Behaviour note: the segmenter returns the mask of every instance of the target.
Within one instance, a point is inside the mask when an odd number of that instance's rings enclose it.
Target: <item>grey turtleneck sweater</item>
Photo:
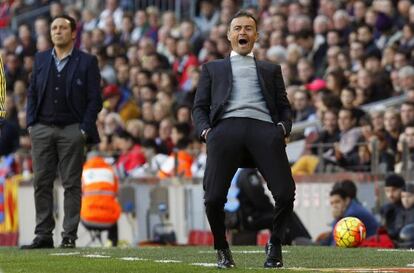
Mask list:
[[[249,56],[235,55],[230,58],[233,77],[232,88],[231,95],[229,99],[228,104],[224,110],[224,114],[221,119],[235,117],[252,118],[272,123],[271,117],[262,93],[259,83],[255,62],[253,57]]]

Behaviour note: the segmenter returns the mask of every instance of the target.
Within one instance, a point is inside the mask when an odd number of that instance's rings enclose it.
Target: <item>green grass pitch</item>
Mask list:
[[[59,272],[82,273],[133,272],[154,273],[221,272],[214,267],[215,259],[215,253],[211,247],[186,247],[153,247],[131,248],[79,248],[68,250],[57,249],[45,250],[20,250],[16,248],[0,248],[0,273],[20,272],[40,273]],[[358,248],[352,249],[345,249],[329,247],[303,247],[283,247],[285,268],[277,271],[282,272],[414,272],[414,251],[406,250],[395,250],[387,251],[383,250]],[[265,256],[263,248],[254,246],[244,247],[239,246],[232,249],[237,268],[224,270],[230,272],[267,272],[275,270],[262,268]]]

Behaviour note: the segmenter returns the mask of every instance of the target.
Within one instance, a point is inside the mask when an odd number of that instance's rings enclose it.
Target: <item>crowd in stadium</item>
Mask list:
[[[4,61],[7,84],[7,119],[2,129],[0,144],[0,155],[13,154],[16,160],[16,172],[30,172],[30,140],[26,128],[26,94],[36,52],[51,48],[49,22],[56,15],[66,13],[78,21],[76,46],[82,50],[97,56],[102,78],[101,84],[104,108],[97,117],[101,143],[92,149],[113,157],[121,177],[157,176],[163,178],[178,175],[190,178],[202,176],[205,159],[205,148],[192,131],[191,110],[202,64],[229,55],[231,50],[227,37],[228,20],[242,7],[258,17],[260,36],[254,50],[255,59],[276,62],[282,66],[286,89],[294,113],[293,122],[321,120],[322,129],[308,127],[304,133],[293,135],[290,141],[306,138],[307,143],[325,143],[321,150],[314,146],[293,165],[294,174],[307,174],[332,166],[354,171],[370,171],[373,149],[377,149],[378,159],[383,171],[401,171],[404,146],[409,152],[414,149],[414,5],[408,0],[341,1],[327,0],[314,1],[306,0],[197,1],[196,17],[178,19],[173,11],[162,11],[153,5],[135,11],[130,9],[132,1],[106,0],[103,11],[94,6],[95,0],[83,6],[83,1],[68,6],[55,1],[37,1],[29,7],[22,1],[2,1],[0,5],[0,24],[3,29],[9,29],[13,16],[43,5],[50,5],[50,12],[30,22],[22,22],[15,33],[11,33],[2,38],[0,52]],[[394,96],[407,96],[403,103],[394,107],[362,110],[364,104],[388,99]],[[414,153],[408,153],[407,161],[413,160]]]

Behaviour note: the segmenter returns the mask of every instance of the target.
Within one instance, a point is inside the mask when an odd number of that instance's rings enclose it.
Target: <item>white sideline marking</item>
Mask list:
[[[79,252],[66,252],[61,253],[52,253],[48,255],[57,256],[65,256],[78,255],[81,253]]]
[[[263,253],[266,251],[262,250],[233,250],[230,252],[234,253],[245,254],[252,254]],[[210,250],[206,251],[199,251],[200,254],[205,254],[216,253],[216,251]],[[286,250],[282,250],[282,253],[287,253],[290,251]]]
[[[83,255],[83,257],[92,258],[110,258],[111,256],[96,254],[86,254],[88,255]]]
[[[173,260],[153,260],[154,262],[159,263],[180,263],[183,261]]]
[[[215,267],[218,265],[215,263],[190,263],[190,265],[198,266],[211,267]]]
[[[131,261],[148,261],[148,259],[141,258],[135,257],[123,257],[119,258],[120,260]]]
[[[384,252],[414,252],[414,249],[377,249],[377,251]]]
[[[389,273],[410,272],[414,272],[412,269],[404,268],[315,268],[293,267],[287,267],[283,269],[286,269],[296,271],[320,272],[339,272],[344,273],[348,272],[357,273]]]

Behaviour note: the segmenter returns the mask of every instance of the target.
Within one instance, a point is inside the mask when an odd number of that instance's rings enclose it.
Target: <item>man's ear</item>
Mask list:
[[[230,35],[230,30],[228,30],[227,33],[227,40],[231,42]]]
[[[257,42],[260,38],[260,32],[257,32],[255,42]]]

